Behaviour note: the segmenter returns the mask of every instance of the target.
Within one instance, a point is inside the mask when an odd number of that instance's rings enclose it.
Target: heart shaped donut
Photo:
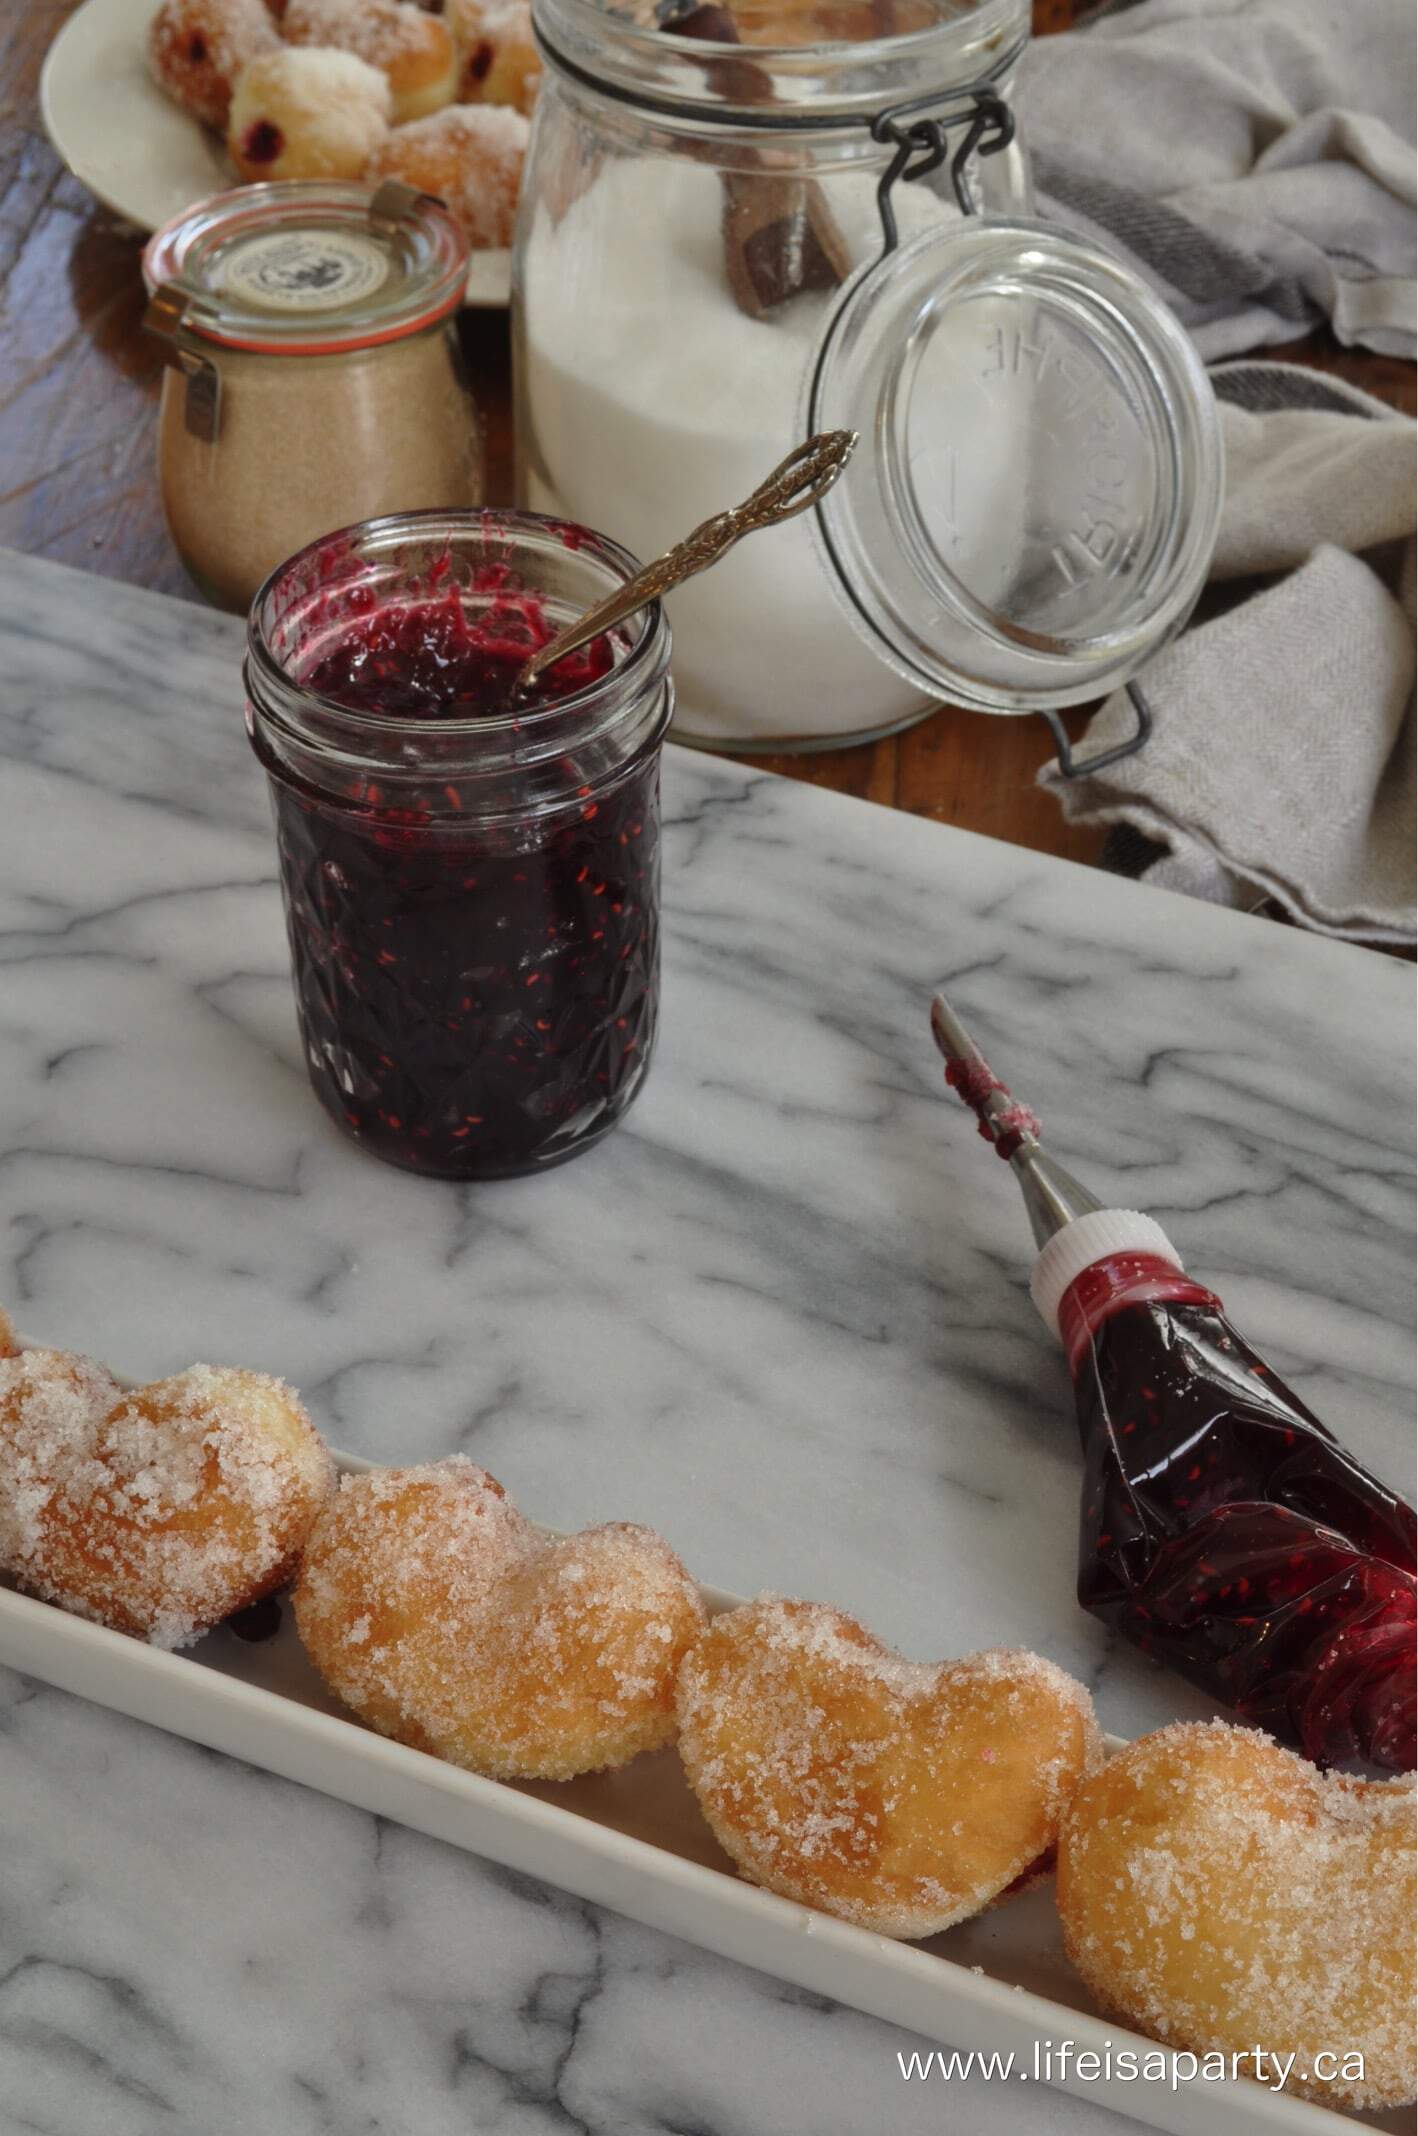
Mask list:
[[[295,1395],[278,1380],[253,1372],[200,1366],[127,1394],[99,1364],[68,1352],[28,1350],[0,1362],[0,1564],[30,1591],[80,1614],[168,1649],[184,1645],[223,1618],[268,1594],[290,1577],[315,1515],[334,1484],[331,1457]]]
[[[463,1455],[430,1464],[347,1477],[311,1536],[294,1600],[299,1634],[321,1675],[342,1699],[381,1733],[491,1777],[558,1779],[618,1766],[672,1738],[674,1681],[682,1657],[701,1632],[705,1616],[698,1591],[667,1542],[646,1527],[611,1523],[556,1541],[542,1537],[514,1506],[499,1483]]]
[[[1077,1794],[1065,1821],[1058,1857],[1058,1902],[1068,1954],[1104,2008],[1176,2048],[1242,2057],[1241,2072],[1256,2075],[1253,2050],[1295,2059],[1284,2088],[1363,2110],[1404,2104],[1414,2097],[1415,1796],[1413,1779],[1373,1783],[1324,1773],[1261,1734],[1219,1722],[1173,1725],[1131,1743]]]
[[[1088,1692],[1055,1665],[1032,1654],[999,1649],[939,1665],[908,1663],[845,1612],[818,1603],[764,1598],[717,1617],[682,1669],[678,1693],[681,1754],[690,1783],[717,1838],[748,1878],[774,1891],[892,1937],[925,1937],[983,1909],[1049,1852],[1069,1799],[1102,1750]]]

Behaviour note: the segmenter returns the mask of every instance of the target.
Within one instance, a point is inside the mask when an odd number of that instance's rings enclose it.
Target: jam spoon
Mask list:
[[[858,442],[857,432],[838,430],[816,435],[794,450],[740,506],[712,516],[663,556],[643,568],[614,593],[571,624],[527,660],[518,673],[515,696],[525,695],[552,666],[685,580],[717,562],[744,534],[783,522],[818,502],[837,480]]]

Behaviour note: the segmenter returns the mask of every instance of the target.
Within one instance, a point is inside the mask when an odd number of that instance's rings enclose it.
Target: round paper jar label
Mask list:
[[[312,312],[348,307],[378,290],[389,276],[389,255],[378,242],[362,235],[326,230],[297,230],[253,236],[233,246],[223,262],[222,287],[226,295],[268,310]]]

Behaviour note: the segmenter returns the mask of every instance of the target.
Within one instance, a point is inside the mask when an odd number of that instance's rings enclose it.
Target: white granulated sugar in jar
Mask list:
[[[601,529],[647,560],[669,548],[700,521],[744,498],[799,440],[807,372],[836,293],[805,293],[758,319],[737,306],[723,268],[723,188],[717,171],[683,160],[617,159],[602,166],[591,185],[557,218],[544,200],[536,208],[524,259],[524,382],[531,434],[523,440],[528,505]],[[904,722],[928,702],[884,664],[846,617],[804,517],[748,538],[722,561],[669,598],[680,732],[713,742],[845,736]],[[836,173],[825,191],[854,258],[867,261],[881,249],[874,173]],[[903,239],[958,210],[921,187],[901,187],[895,198]]]

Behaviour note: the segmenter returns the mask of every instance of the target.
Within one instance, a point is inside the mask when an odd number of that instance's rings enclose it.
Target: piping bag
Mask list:
[[[947,1077],[1018,1181],[1039,1251],[1031,1279],[1033,1302],[1064,1348],[1073,1378],[1084,1463],[1078,1581],[1080,1604],[1147,1654],[1320,1764],[1356,1762],[1404,1772],[1415,1764],[1415,1511],[1358,1463],[1232,1327],[1217,1296],[1189,1279],[1163,1229],[1145,1214],[1106,1208],[1043,1149],[1039,1119],[999,1081],[943,995],[936,997],[931,1018]]]

